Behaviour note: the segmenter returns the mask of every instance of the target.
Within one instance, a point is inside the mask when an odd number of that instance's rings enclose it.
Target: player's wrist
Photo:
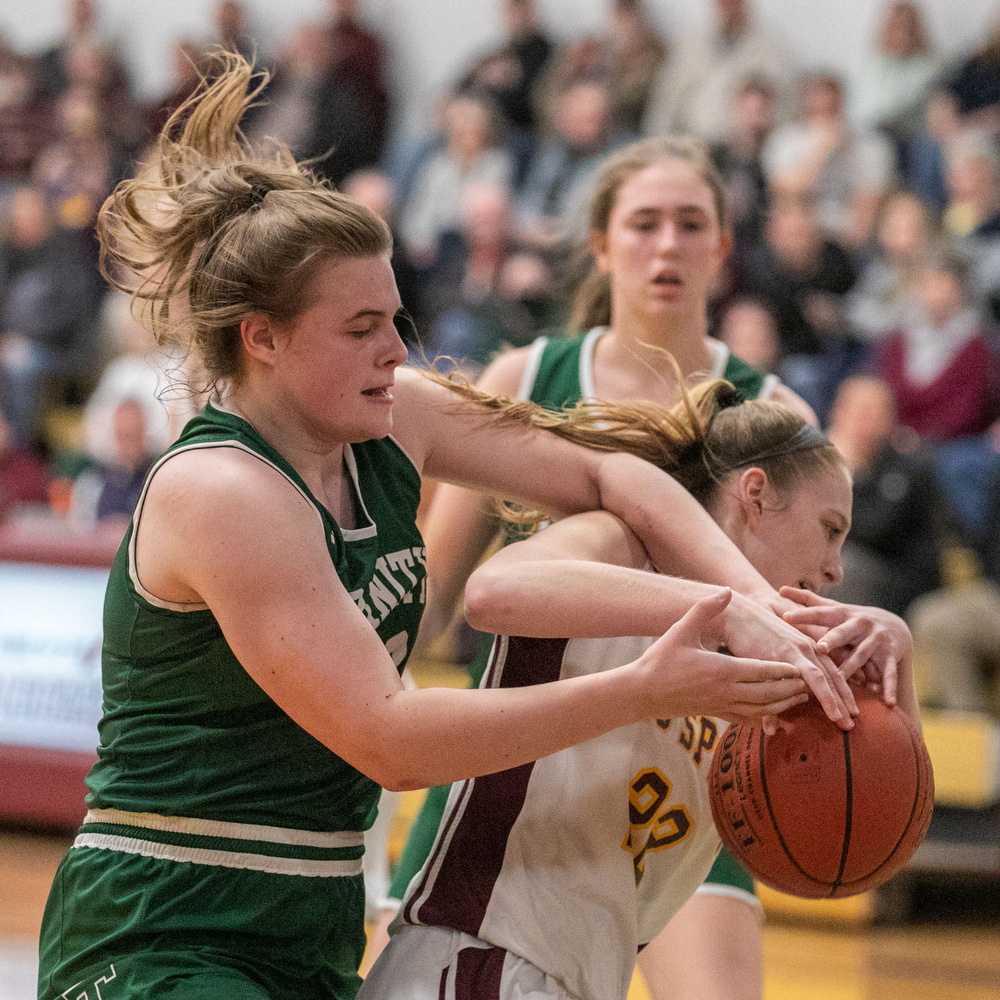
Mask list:
[[[636,660],[620,668],[621,701],[624,718],[621,724],[626,725],[647,719],[656,714],[653,705],[659,698],[662,679],[658,684],[657,672],[648,650]]]

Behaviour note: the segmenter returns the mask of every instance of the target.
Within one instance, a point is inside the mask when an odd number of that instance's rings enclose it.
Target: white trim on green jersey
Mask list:
[[[159,469],[174,456],[190,451],[224,447],[237,449],[255,458],[276,471],[290,483],[315,512],[324,536],[326,530],[320,513],[302,488],[277,465],[258,452],[236,440],[202,442],[180,447],[168,452],[153,465],[148,474],[137,504],[132,521],[133,528],[128,547],[128,572],[136,593],[151,605],[160,609],[181,612],[189,612],[207,610],[209,606],[203,602],[171,602],[160,598],[145,589],[138,577],[136,561],[136,547],[139,524],[144,504],[152,478]],[[356,466],[352,467],[349,462],[358,496]]]
[[[529,349],[526,365],[521,378],[516,398],[525,400],[529,399],[531,394],[548,340],[547,337],[542,336],[533,341]]]
[[[72,849],[87,848],[112,851],[165,860],[256,871],[272,874],[314,877],[349,877],[362,874],[362,859],[311,860],[278,857],[248,853],[223,851],[204,848],[185,847],[110,834],[80,833],[73,842]]]
[[[361,847],[364,843],[364,833],[359,831],[318,832],[269,826],[147,813],[138,813],[115,809],[92,809],[87,812],[82,824],[100,823],[122,825],[179,834],[191,834],[212,837],[259,841],[281,844],[331,849]]]

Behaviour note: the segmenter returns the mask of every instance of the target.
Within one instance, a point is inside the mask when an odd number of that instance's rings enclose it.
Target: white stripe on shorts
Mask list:
[[[72,848],[93,848],[120,852],[165,860],[256,871],[273,874],[313,877],[342,877],[359,875],[362,871],[362,859],[338,860],[309,860],[285,858],[254,854],[185,847],[105,834],[83,834],[77,835]]]
[[[130,826],[181,834],[190,834],[222,838],[264,841],[279,844],[332,849],[359,847],[364,844],[364,833],[356,831],[317,832],[175,816],[167,816],[150,813],[136,813],[114,809],[94,809],[87,812],[83,824],[99,823]]]
[[[696,895],[716,895],[730,897],[746,903],[756,910],[762,919],[763,915],[763,908],[761,902],[754,894],[735,886],[705,882],[700,885],[696,891]]]

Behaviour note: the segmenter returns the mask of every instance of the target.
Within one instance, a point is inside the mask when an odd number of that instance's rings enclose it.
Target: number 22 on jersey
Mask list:
[[[650,852],[664,850],[682,841],[692,828],[692,820],[686,805],[672,805],[668,803],[672,788],[671,783],[657,767],[644,768],[629,783],[629,830],[621,847],[633,856],[636,887],[640,884],[645,872],[645,856]]]

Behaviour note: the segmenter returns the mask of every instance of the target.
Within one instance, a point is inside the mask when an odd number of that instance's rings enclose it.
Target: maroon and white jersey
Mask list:
[[[705,717],[639,722],[520,767],[454,784],[428,861],[409,886],[396,923],[453,928],[527,959],[583,1000],[626,998],[638,949],[653,939],[707,876],[721,844],[712,821],[706,777],[723,722]],[[655,640],[648,638],[578,639],[536,639],[500,636],[496,639],[482,687],[516,687],[598,672],[634,661]]]

